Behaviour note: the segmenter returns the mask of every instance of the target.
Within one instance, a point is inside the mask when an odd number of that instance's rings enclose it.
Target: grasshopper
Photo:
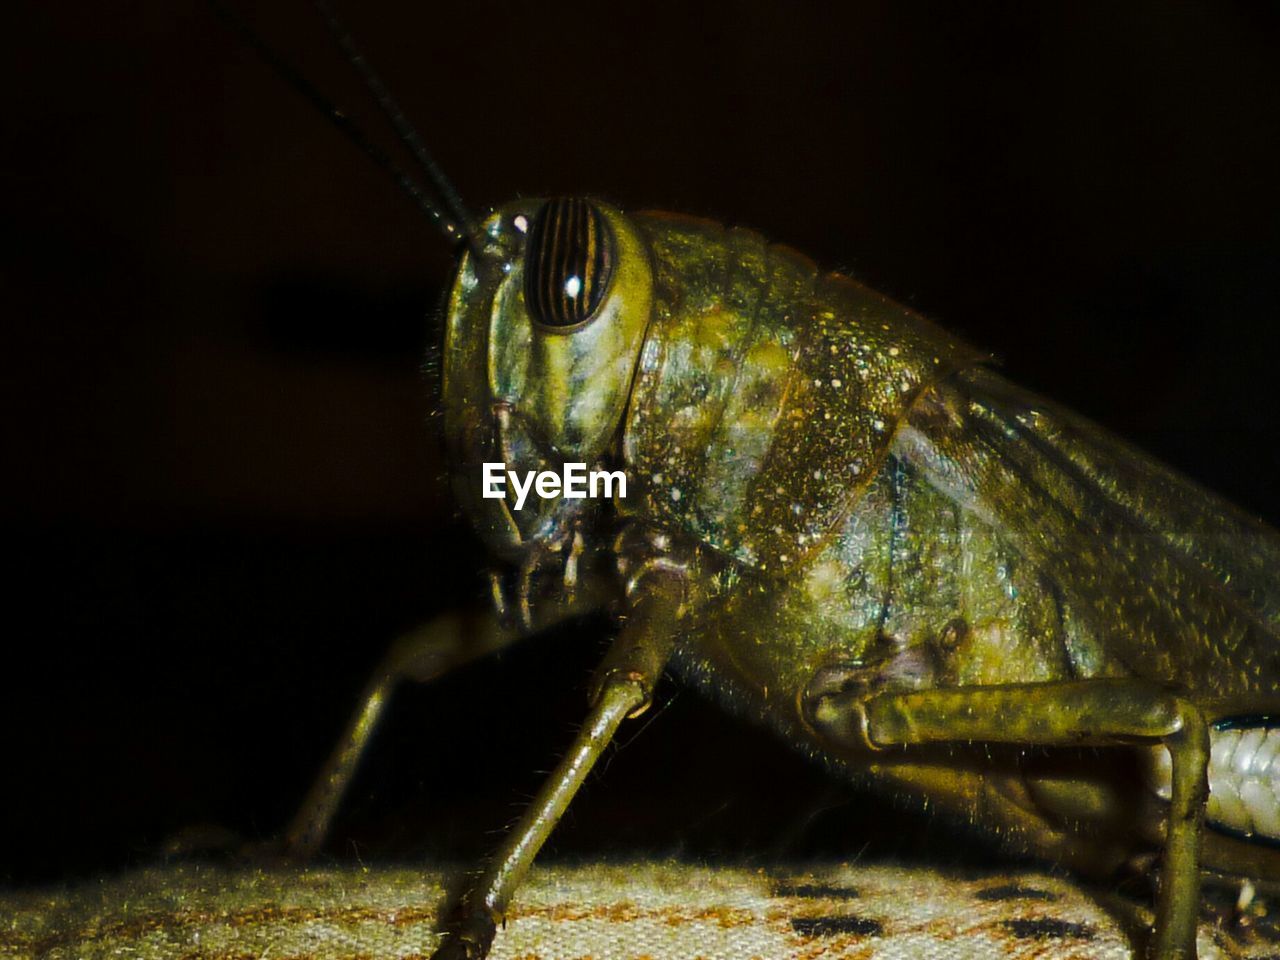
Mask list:
[[[1280,535],[1062,407],[1019,388],[992,370],[989,357],[895,302],[751,231],[664,213],[629,213],[594,197],[517,200],[476,223],[412,135],[437,199],[409,191],[463,251],[447,304],[442,403],[453,490],[496,559],[491,610],[442,618],[392,649],[370,682],[348,728],[287,833],[289,850],[304,855],[319,845],[393,688],[403,679],[425,681],[587,611],[610,611],[619,629],[596,674],[582,731],[456,909],[436,958],[484,957],[520,880],[619,727],[648,708],[667,669],[846,776],[864,775],[984,827],[1002,844],[1103,874],[1154,853],[1158,879],[1150,957],[1193,957],[1202,868],[1258,878],[1280,876],[1280,726],[1275,678],[1280,675]],[[534,497],[522,505],[482,494],[484,474],[499,462],[515,475],[563,471],[570,462],[627,476],[626,498]],[[351,56],[395,121],[401,115],[362,58]]]

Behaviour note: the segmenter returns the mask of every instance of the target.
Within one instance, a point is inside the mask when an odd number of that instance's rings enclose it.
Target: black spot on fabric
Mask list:
[[[831,936],[845,934],[855,934],[869,936],[877,936],[883,933],[883,926],[880,921],[854,916],[827,916],[829,917],[795,918],[791,919],[791,926],[795,932],[805,936]]]
[[[861,895],[856,888],[822,884],[780,884],[775,887],[773,895],[777,897],[798,897],[816,899],[838,899],[847,900],[856,899]]]
[[[1028,900],[1047,902],[1053,902],[1060,899],[1060,895],[1052,892],[1030,887],[1025,887],[1015,884],[1010,884],[992,887],[979,891],[975,894],[977,899],[985,901]]]
[[[1095,934],[1093,927],[1089,925],[1050,918],[1029,918],[1004,921],[1001,925],[1018,937],[1028,939],[1077,939],[1092,940]]]

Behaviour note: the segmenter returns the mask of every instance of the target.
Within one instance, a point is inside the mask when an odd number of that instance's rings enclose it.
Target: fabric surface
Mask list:
[[[1034,872],[958,877],[918,869],[854,864],[777,870],[730,869],[646,863],[539,868],[522,888],[492,951],[493,960],[714,960],[852,958],[867,960],[992,958],[1129,958],[1133,949],[1119,922],[1091,896],[1065,879]],[[397,867],[260,871],[189,864],[135,872],[69,888],[0,894],[0,958],[229,960],[315,958],[319,960],[381,960],[428,957],[437,941],[435,925],[452,872]],[[1206,922],[1199,937],[1200,958],[1280,956],[1280,936],[1257,907],[1251,927]]]

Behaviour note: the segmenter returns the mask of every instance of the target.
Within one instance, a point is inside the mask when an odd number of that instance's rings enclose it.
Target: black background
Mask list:
[[[22,884],[147,862],[176,830],[212,822],[257,839],[279,830],[333,740],[367,673],[394,633],[480,592],[484,556],[446,495],[422,361],[435,330],[427,318],[449,276],[449,250],[393,187],[197,3],[26,6],[7,14],[5,192],[0,417],[5,548],[0,878]],[[752,226],[895,295],[1000,356],[1012,378],[1059,398],[1276,523],[1278,307],[1280,299],[1280,20],[1268,4],[1139,2],[1121,4],[883,3],[834,4],[346,4],[351,28],[473,207],[526,195],[595,193],[628,208],[662,207]],[[600,625],[539,641],[397,700],[325,855],[338,859],[476,854],[533,790],[583,711],[585,682],[603,637]],[[947,832],[845,788],[672,684],[657,719],[611,756],[553,843],[558,852],[683,852],[748,858],[930,848]],[[369,126],[383,131],[308,4],[242,5],[268,40]]]

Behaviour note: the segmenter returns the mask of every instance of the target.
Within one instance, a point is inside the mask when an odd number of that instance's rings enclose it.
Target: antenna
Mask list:
[[[220,0],[206,0],[216,15],[235,33],[289,86],[304,98],[349,140],[389,176],[435,226],[451,240],[465,242],[476,257],[485,256],[473,221],[464,208],[455,190],[427,153],[418,136],[362,57],[338,22],[324,4],[318,3],[334,36],[348,53],[349,60],[365,79],[366,87],[378,98],[380,106],[425,170],[432,184],[439,193],[447,212],[443,212],[419,182],[408,174],[384,151],[370,140],[359,125],[323,94],[280,55],[246,22]],[[411,140],[401,130],[401,124],[410,132]]]
[[[331,34],[343,51],[349,63],[360,75],[366,88],[373,97],[403,143],[410,149],[429,181],[435,188],[448,213],[467,236],[476,235],[477,229],[455,188],[427,150],[421,138],[352,38],[349,31],[337,16],[329,0],[315,0],[315,4]]]

